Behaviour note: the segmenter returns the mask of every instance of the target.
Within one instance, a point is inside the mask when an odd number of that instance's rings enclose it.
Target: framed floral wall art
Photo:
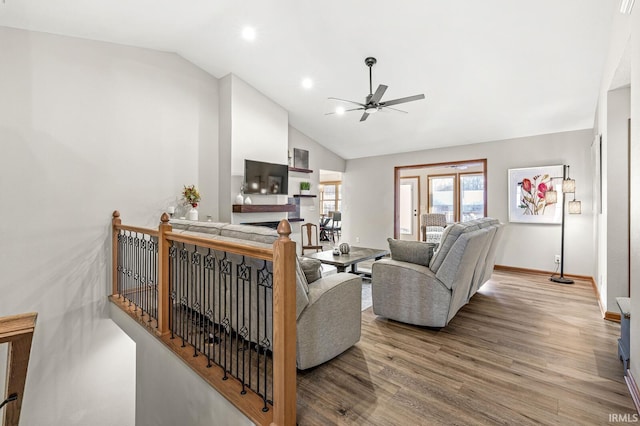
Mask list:
[[[562,184],[562,165],[548,166],[513,169],[509,169],[508,174],[509,208],[509,222],[544,224],[560,224],[562,219],[562,205],[563,201]],[[545,197],[546,191],[557,190],[557,202],[548,202]]]

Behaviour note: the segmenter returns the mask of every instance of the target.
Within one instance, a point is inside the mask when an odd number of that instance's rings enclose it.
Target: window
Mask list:
[[[456,178],[455,174],[448,176],[428,176],[429,186],[429,213],[445,213],[447,222],[451,223],[456,221],[456,212],[457,208],[455,188]]]
[[[463,222],[474,219],[484,217],[484,176],[478,173],[460,174],[460,209],[461,221]]]
[[[429,186],[429,204],[428,209],[430,213],[444,213],[448,223],[469,221],[477,218],[484,217],[484,175],[481,173],[458,173],[451,175],[428,176]]]
[[[322,190],[320,192],[320,199],[321,213],[327,215],[333,211],[341,211],[341,182],[337,181],[332,182],[319,182],[322,186]]]
[[[406,230],[407,204],[402,202],[403,180],[413,176],[419,176],[418,206],[417,213],[420,219],[424,213],[440,213],[444,214],[448,223],[463,222],[487,216],[487,159],[471,159],[469,160],[399,166],[394,167],[395,182],[394,193],[394,238],[402,239]]]

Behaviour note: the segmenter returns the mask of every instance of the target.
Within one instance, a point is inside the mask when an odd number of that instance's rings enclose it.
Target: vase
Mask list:
[[[244,200],[244,204],[251,205],[252,203],[252,201],[250,197],[248,195]]]
[[[239,192],[235,199],[235,204],[240,205],[244,204],[244,198],[242,192]]]
[[[300,190],[301,195],[310,195],[310,192],[312,191],[308,190]]]
[[[198,219],[198,212],[196,208],[192,207],[191,208],[188,212],[188,220],[195,221],[199,220]]]

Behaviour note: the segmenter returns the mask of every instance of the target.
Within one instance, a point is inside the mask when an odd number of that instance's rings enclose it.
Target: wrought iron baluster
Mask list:
[[[270,291],[273,285],[273,274],[268,268],[268,263],[265,261],[262,269],[258,271],[258,285],[262,287],[264,296],[262,313],[264,326],[264,336],[259,345],[262,347],[263,359],[263,376],[262,393],[259,384],[258,387],[258,394],[262,394],[264,407],[261,410],[265,412],[269,410],[268,405],[269,397],[268,393],[269,389],[268,384],[269,373],[268,364],[269,359],[268,354],[271,343],[268,337],[268,325],[267,321],[268,317],[268,310],[271,305],[272,307],[272,297],[269,297]]]
[[[245,385],[246,387],[246,361],[245,350],[251,339],[250,331],[251,325],[251,306],[249,306],[249,319],[248,324],[244,322],[247,315],[245,311],[246,306],[247,288],[249,291],[249,303],[251,300],[251,289],[250,285],[251,275],[251,270],[250,266],[246,264],[245,256],[243,256],[242,261],[236,268],[236,288],[239,287],[240,282],[242,282],[242,298],[238,293],[238,300],[241,299],[242,309],[242,323],[238,322],[237,326],[239,330],[239,335],[242,339],[242,349],[238,350],[237,347],[236,369],[238,376],[241,380],[242,386],[241,394],[246,394]],[[239,364],[239,356],[242,352],[242,372],[240,375]],[[236,315],[240,315],[239,311]]]
[[[123,273],[123,253],[124,249],[123,238],[123,231],[119,229],[117,237],[118,248],[117,257],[117,284],[118,298],[123,298],[123,281],[122,277]]]
[[[176,244],[172,241],[169,248],[169,256],[170,260],[169,265],[169,276],[170,281],[169,285],[170,293],[169,326],[171,333],[171,339],[175,339],[176,329],[175,311],[176,307],[176,300],[178,300],[177,285],[177,249]]]
[[[215,259],[210,249],[208,249],[208,253],[204,260],[204,264],[206,275],[204,298],[207,302],[207,307],[205,312],[206,318],[205,337],[207,352],[207,368],[212,367],[212,350],[215,343],[214,330],[213,326],[215,305]]]
[[[201,255],[197,251],[197,246],[196,246],[191,256],[191,262],[192,264],[190,269],[192,274],[191,280],[192,286],[192,298],[194,299],[192,305],[192,330],[191,343],[194,348],[194,352],[193,357],[197,357],[200,346],[200,326],[202,321],[201,318],[201,301],[198,297],[200,293],[199,288],[203,286],[201,282]]]
[[[222,289],[224,296],[224,317],[221,324],[224,328],[224,338],[223,355],[222,364],[224,372],[223,381],[228,379],[227,373],[228,371],[228,353],[233,349],[228,347],[230,343],[232,346],[232,341],[230,337],[230,322],[227,309],[229,304],[231,304],[231,293],[227,298],[227,291],[229,288],[231,277],[231,261],[226,256],[228,255],[224,251],[224,256],[220,263],[219,271],[220,269],[221,287],[224,283],[224,288]]]
[[[187,321],[186,317],[187,313],[186,308],[188,301],[188,293],[187,270],[188,252],[185,247],[184,242],[180,251],[180,261],[179,265],[180,271],[180,297],[179,301],[180,305],[180,336],[182,339],[182,347],[186,347],[185,340],[185,336],[187,332]]]

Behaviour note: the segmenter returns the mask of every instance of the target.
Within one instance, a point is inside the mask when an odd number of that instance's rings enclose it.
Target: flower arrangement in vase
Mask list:
[[[201,199],[199,192],[194,185],[186,186],[185,184],[182,194],[185,206],[191,205],[191,208],[188,213],[188,219],[196,221],[198,220],[198,211],[196,210],[198,203]]]

